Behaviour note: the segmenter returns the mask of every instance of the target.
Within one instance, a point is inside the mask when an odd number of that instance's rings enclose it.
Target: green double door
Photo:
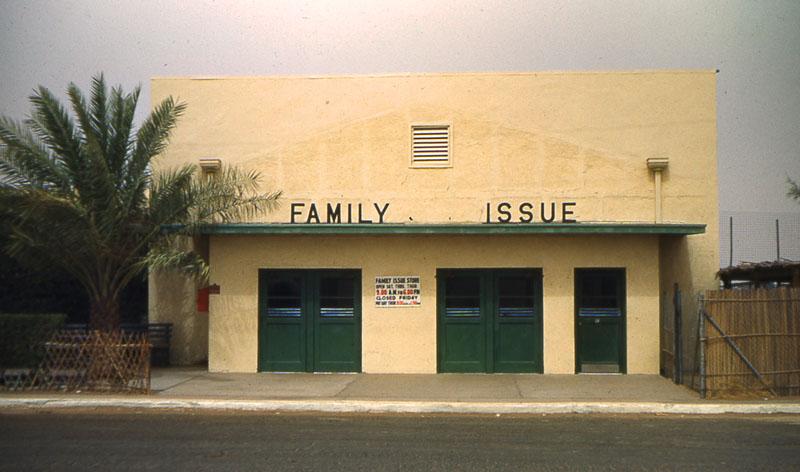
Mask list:
[[[259,371],[276,372],[361,372],[361,276],[359,270],[260,270],[259,275]]]
[[[438,372],[539,373],[543,372],[542,351],[542,274],[540,269],[514,269],[446,270],[437,270],[438,326]]]

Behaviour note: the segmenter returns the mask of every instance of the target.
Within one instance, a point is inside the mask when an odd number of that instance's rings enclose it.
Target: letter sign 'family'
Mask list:
[[[314,202],[307,204],[299,202],[291,202],[291,223],[320,224],[359,224],[384,223],[386,213],[389,207],[389,203],[366,205],[349,203],[345,204],[339,203],[328,203],[324,206],[318,205]]]

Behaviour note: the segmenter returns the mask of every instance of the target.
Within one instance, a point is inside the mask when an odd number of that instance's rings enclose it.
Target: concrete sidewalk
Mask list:
[[[266,399],[314,399],[420,401],[478,402],[541,402],[562,401],[617,402],[642,401],[669,402],[693,402],[699,400],[697,393],[659,376],[651,375],[556,375],[488,374],[309,374],[301,373],[279,374],[242,374],[212,373],[194,369],[158,369],[153,371],[150,388],[160,397],[234,398],[251,400]]]
[[[583,413],[760,414],[767,413],[800,414],[800,403],[796,399],[782,400],[725,402],[700,400],[697,393],[655,375],[605,375],[411,374],[234,374],[210,373],[202,369],[169,368],[153,370],[151,385],[153,392],[150,396],[127,395],[8,393],[0,394],[0,407],[53,408],[128,408],[269,411],[304,411],[337,412],[531,414],[566,413]]]

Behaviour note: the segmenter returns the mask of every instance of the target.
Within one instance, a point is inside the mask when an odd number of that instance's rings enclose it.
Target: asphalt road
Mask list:
[[[431,416],[262,414],[113,412],[58,412],[0,411],[0,470],[136,470],[370,470],[613,470],[800,470],[800,416],[710,417],[574,415],[558,416]]]

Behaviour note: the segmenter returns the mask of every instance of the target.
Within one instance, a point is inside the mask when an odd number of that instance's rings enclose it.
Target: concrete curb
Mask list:
[[[165,399],[105,397],[65,398],[59,397],[0,398],[0,408],[58,409],[83,408],[108,408],[170,410],[174,409],[191,410],[228,410],[232,411],[362,413],[449,413],[472,414],[670,414],[693,415],[746,414],[800,414],[800,403],[781,403],[759,404],[737,403],[676,403],[654,402],[538,402],[516,403],[488,402],[394,401],[368,400],[245,400],[178,398]]]

